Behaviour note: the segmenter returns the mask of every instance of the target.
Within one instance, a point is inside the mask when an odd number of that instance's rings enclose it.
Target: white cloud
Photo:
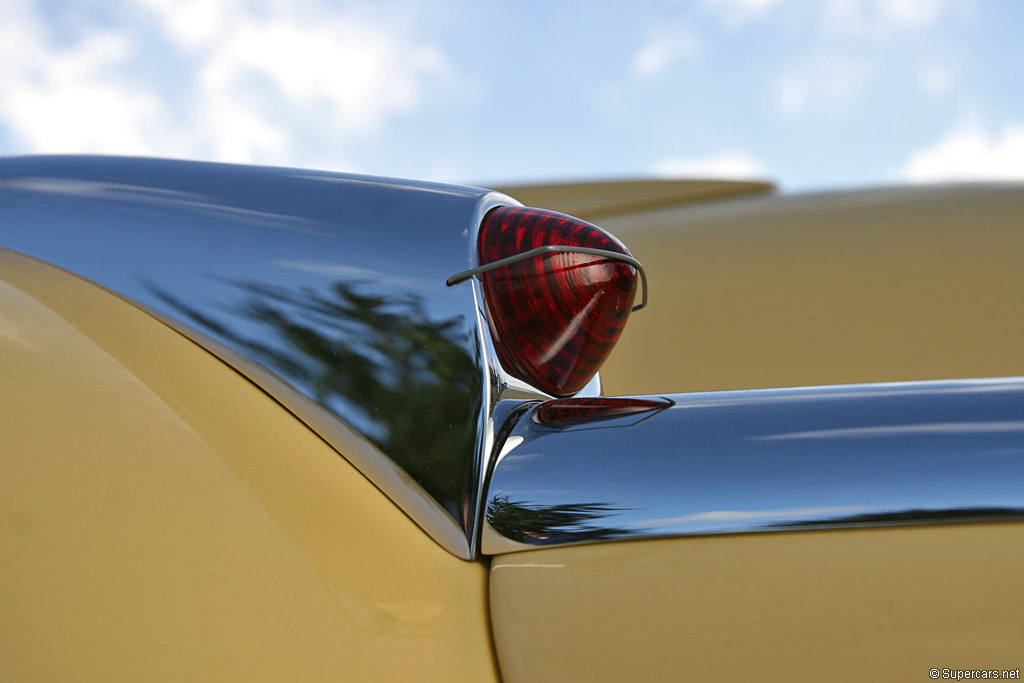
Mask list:
[[[916,183],[975,180],[1024,180],[1024,123],[1013,123],[1005,126],[997,132],[989,132],[975,122],[967,122],[957,126],[933,144],[912,153],[897,174],[903,180]]]
[[[768,175],[764,165],[750,154],[740,151],[727,151],[713,156],[694,158],[670,157],[662,160],[654,166],[653,171],[658,176],[669,178],[724,179],[740,179],[763,178]]]
[[[782,0],[704,0],[704,6],[721,17],[727,24],[736,27],[765,14],[776,6],[781,4]]]
[[[653,77],[663,72],[675,61],[693,56],[698,51],[698,41],[687,29],[677,28],[670,31],[661,30],[652,35],[648,41],[635,55],[631,64],[634,74],[643,77]]]
[[[211,43],[228,30],[233,20],[244,17],[246,13],[239,5],[230,6],[226,3],[210,0],[142,0],[139,5],[157,16],[160,28],[176,42],[184,47],[197,48]],[[235,11],[232,16],[228,16],[232,6]]]
[[[332,150],[385,125],[391,118],[417,109],[431,92],[451,81],[449,65],[441,50],[420,38],[408,18],[386,9],[363,7],[345,9],[279,0],[242,0],[231,4],[198,0],[146,0],[144,4],[119,7],[122,30],[102,29],[84,19],[70,36],[51,34],[46,16],[28,0],[2,0],[0,14],[0,125],[7,128],[19,147],[28,152],[91,152],[187,156],[244,162],[291,163],[299,140],[317,137]],[[137,38],[153,29],[167,41]]]
[[[825,53],[810,56],[777,79],[773,94],[775,106],[779,112],[788,117],[798,117],[810,111],[838,112],[847,111],[859,97],[870,81],[875,67],[868,57]]]
[[[451,70],[441,50],[418,39],[408,20],[382,9],[355,8],[334,11],[303,4],[300,11],[290,3],[275,1],[258,5],[253,2],[212,8],[207,0],[190,0],[182,7],[177,0],[149,0],[149,9],[155,13],[169,38],[185,51],[202,58],[195,85],[202,112],[195,122],[217,158],[246,161],[287,157],[295,132],[345,139],[377,129],[393,116],[416,109],[429,90],[448,80]]]
[[[154,154],[156,150],[151,141],[160,106],[158,97],[143,84],[130,79],[123,74],[138,54],[138,43],[128,36],[116,31],[93,32],[85,38],[66,46],[54,45],[47,37],[41,22],[29,3],[16,0],[5,0],[0,9],[0,122],[6,126],[14,139],[27,150],[38,152],[84,152],[139,154]]]
[[[242,23],[220,38],[210,61],[202,71],[201,80],[207,94],[234,92],[249,75],[265,77],[292,105],[308,110],[324,104],[329,110],[328,120],[341,129],[360,131],[374,128],[390,114],[412,109],[420,100],[427,81],[444,77],[447,65],[439,50],[412,41],[384,26],[372,24],[357,17],[343,16],[308,24],[271,21]]]
[[[948,6],[947,0],[827,0],[824,7],[823,22],[827,31],[864,37],[885,38],[901,31],[925,29],[937,22],[944,14]]]

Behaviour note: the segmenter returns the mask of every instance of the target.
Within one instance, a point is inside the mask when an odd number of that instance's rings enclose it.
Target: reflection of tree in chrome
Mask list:
[[[221,319],[195,308],[157,287],[149,287],[155,296],[178,311],[204,331],[246,353],[347,422],[406,470],[460,520],[462,516],[459,502],[466,483],[468,455],[474,446],[476,368],[466,349],[464,321],[459,317],[438,321],[429,319],[420,297],[411,294],[399,299],[360,292],[360,283],[337,281],[327,290],[293,289],[257,283],[233,281],[232,285],[246,294],[244,301]],[[244,333],[231,325],[233,316],[242,316],[246,329],[261,328],[263,333]]]
[[[910,509],[899,511],[875,513],[864,513],[824,519],[774,523],[766,526],[794,528],[805,527],[875,525],[893,525],[906,523],[976,521],[1024,518],[1024,509],[1007,507],[964,507],[945,509]]]
[[[622,511],[605,503],[588,503],[545,506],[509,501],[508,496],[497,496],[487,503],[487,519],[493,528],[507,538],[524,543],[539,545],[561,542],[618,538],[637,531],[597,525],[592,523]]]

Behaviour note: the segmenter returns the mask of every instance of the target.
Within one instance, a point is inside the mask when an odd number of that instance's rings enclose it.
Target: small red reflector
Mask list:
[[[535,409],[533,418],[536,423],[544,426],[557,429],[575,427],[625,418],[635,418],[627,423],[633,424],[673,405],[671,400],[660,398],[644,399],[596,397],[592,398],[573,398],[550,401],[541,404]]]
[[[568,252],[540,254],[481,273],[491,335],[501,363],[507,372],[556,397],[570,396],[584,387],[595,375],[617,341],[632,309],[637,287],[637,270],[632,266],[605,256]],[[589,223],[560,213],[531,208],[501,207],[488,212],[481,229],[479,248],[481,266],[534,249],[551,245],[591,248],[630,255],[624,245],[605,231]]]

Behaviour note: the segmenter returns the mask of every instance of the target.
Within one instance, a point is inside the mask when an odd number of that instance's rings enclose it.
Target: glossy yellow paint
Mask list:
[[[609,216],[599,223],[622,239],[648,269],[651,305],[633,316],[601,374],[608,395],[1017,375],[1024,374],[1024,228],[1024,184],[897,189],[786,197],[753,197]]]
[[[1024,185],[996,185],[882,190],[788,197],[756,196],[671,206],[621,206],[594,219],[619,237],[646,266],[650,283],[650,307],[632,317],[617,347],[601,371],[605,393],[615,395],[952,378],[1024,375]],[[1024,669],[1024,524],[1008,523],[793,532],[637,541],[534,550],[494,558],[491,589],[495,640],[506,681],[741,680],[929,680],[929,669]],[[548,195],[547,207],[571,212],[579,197]],[[612,199],[627,188],[603,187]]]
[[[340,456],[259,389],[192,342],[126,302],[74,276],[12,253],[0,251],[0,630],[0,679],[12,681],[274,680],[278,681],[493,680],[497,678],[487,619],[486,566],[457,560],[431,540]]]
[[[1024,584],[1024,523],[779,533],[611,543],[516,553],[495,558],[491,569],[495,638],[506,683],[579,680],[588,682],[640,680],[797,681],[929,680],[928,669],[1024,669],[1024,615],[1020,598]]]

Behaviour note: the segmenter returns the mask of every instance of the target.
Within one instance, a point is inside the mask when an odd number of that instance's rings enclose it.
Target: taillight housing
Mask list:
[[[552,396],[565,397],[580,391],[594,376],[615,345],[634,306],[640,266],[621,242],[597,226],[563,214],[534,208],[502,207],[491,210],[483,220],[479,240],[479,267],[472,272],[480,274],[490,333],[501,365],[508,372]]]

